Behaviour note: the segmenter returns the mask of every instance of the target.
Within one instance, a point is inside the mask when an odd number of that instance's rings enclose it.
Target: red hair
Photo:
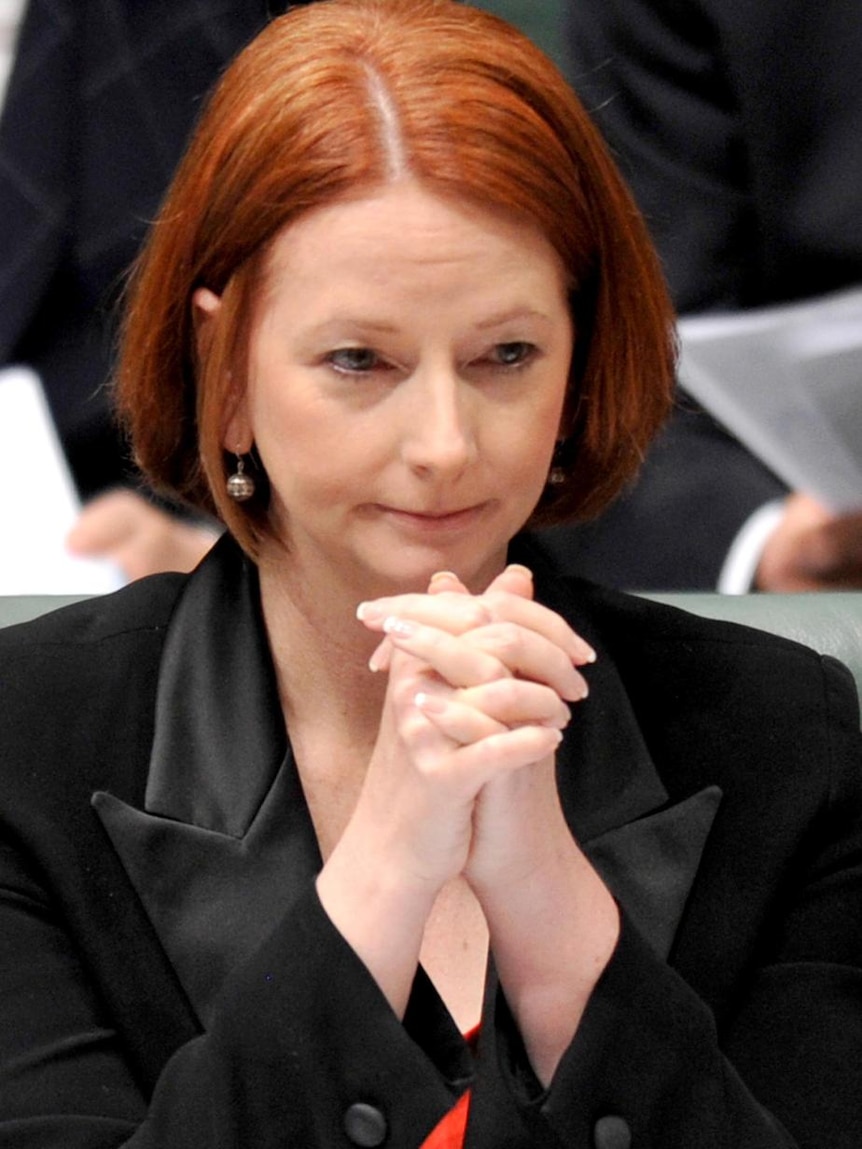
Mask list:
[[[198,126],[131,279],[117,382],[118,404],[140,465],[155,486],[220,516],[251,554],[268,526],[265,498],[237,507],[224,494],[230,458],[222,448],[223,426],[245,377],[250,329],[268,246],[279,231],[313,208],[356,197],[404,173],[443,196],[507,211],[536,225],[559,253],[569,273],[577,342],[566,409],[567,435],[558,459],[567,480],[549,487],[532,520],[545,523],[595,515],[631,480],[671,403],[675,354],[672,313],[658,262],[637,209],[588,114],[554,65],[529,39],[497,17],[452,0],[321,0],[276,19],[240,54],[222,78]],[[196,348],[191,296],[202,285],[223,298],[215,335],[205,350]]]

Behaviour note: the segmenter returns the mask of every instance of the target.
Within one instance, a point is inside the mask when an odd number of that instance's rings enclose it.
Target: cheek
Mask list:
[[[255,405],[256,444],[261,460],[276,494],[286,503],[309,500],[322,503],[348,495],[369,465],[368,456],[370,444],[359,428],[340,417],[338,411],[319,401],[302,401],[295,395],[269,396]]]
[[[526,465],[532,464],[541,466],[550,460],[559,437],[565,398],[565,385],[550,384],[537,389],[527,409],[521,412],[516,430],[518,435],[519,453]]]
[[[538,499],[546,483],[556,442],[558,422],[555,408],[540,412],[532,410],[528,418],[526,412],[522,412],[523,417],[512,420],[507,432],[496,437],[493,446],[486,440],[488,452],[487,459],[501,491],[506,489],[509,498],[514,498],[518,504],[531,505]]]
[[[547,401],[536,406],[513,427],[510,442],[510,451],[506,466],[510,484],[523,492],[526,501],[537,500],[547,482],[557,441],[559,437],[562,412],[562,400],[550,395]]]
[[[250,421],[258,449],[262,454],[300,457],[307,451],[313,451],[315,444],[320,444],[327,434],[327,421],[319,403],[315,403],[301,379],[288,372],[271,370],[260,364],[249,382],[247,401]]]

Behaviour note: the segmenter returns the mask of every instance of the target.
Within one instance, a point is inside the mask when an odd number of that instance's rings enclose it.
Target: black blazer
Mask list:
[[[320,861],[281,719],[252,568],[225,538],[191,577],[163,574],[0,634],[0,1145],[93,1149],[125,1144],[160,1149],[367,1145],[418,1146],[469,1082],[474,1090],[467,1144],[470,1149],[626,1145],[664,1149],[765,1149],[798,1145],[856,1149],[862,1142],[859,1066],[862,1061],[862,779],[856,691],[846,668],[790,642],[555,577],[529,543],[513,555],[536,568],[538,593],[598,647],[589,696],[566,733],[559,759],[559,788],[569,822],[624,907],[622,939],[548,1092],[533,1080],[491,967],[476,1066],[429,983],[419,972],[403,1026],[321,909],[312,884]]]
[[[680,313],[764,306],[862,284],[862,89],[858,77],[862,45],[862,8],[856,0],[758,0],[750,5],[717,0],[573,0],[565,6],[573,82],[609,142],[652,232]],[[742,446],[682,397],[682,407],[650,454],[641,479],[631,495],[592,526],[557,531],[551,538],[562,562],[572,572],[628,589],[714,588],[732,540],[751,513],[763,503],[786,494],[786,487]]]
[[[105,388],[112,364],[117,301],[124,276],[155,213],[204,97],[227,62],[266,23],[267,0],[29,0],[0,121],[0,363],[28,363],[41,374],[51,408],[81,493],[86,496],[128,477],[125,452],[113,424]]]

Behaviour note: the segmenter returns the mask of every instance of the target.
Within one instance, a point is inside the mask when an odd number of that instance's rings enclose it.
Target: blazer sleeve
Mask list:
[[[9,844],[0,854],[0,1146],[79,1149],[125,1146],[177,1149],[254,1146],[258,1149],[369,1144],[352,1136],[369,1123],[395,1145],[418,1145],[454,1102],[457,1092],[426,1052],[409,1037],[357,957],[333,928],[312,891],[289,913],[258,952],[227,981],[211,1029],[183,1043],[164,1066],[151,1098],[137,1084],[118,1034],[46,895]],[[117,961],[135,962],[135,954],[117,954]]]
[[[561,1145],[590,1146],[595,1123],[608,1116],[629,1127],[632,1146],[767,1149],[818,1145],[855,1149],[862,1143],[862,1102],[858,1083],[862,1053],[862,768],[855,685],[849,672],[833,660],[824,659],[823,766],[827,780],[822,807],[814,811],[796,860],[764,921],[758,944],[759,956],[721,1016],[714,1012],[673,967],[659,960],[625,917],[618,947],[590,1001],[578,1031],[547,1093],[532,1100],[535,1121],[551,1125]],[[722,912],[716,905],[714,945],[721,946]]]

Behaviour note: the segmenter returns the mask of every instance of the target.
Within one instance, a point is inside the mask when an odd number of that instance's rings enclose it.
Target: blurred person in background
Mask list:
[[[111,559],[128,578],[167,569],[190,570],[218,536],[216,524],[153,496],[140,479],[112,415],[108,383],[113,365],[117,303],[126,273],[181,154],[202,99],[228,61],[274,15],[286,8],[286,0],[146,0],[0,0],[0,94],[8,79],[8,97],[0,118],[0,364],[28,364],[39,373],[84,510],[68,541],[74,553]],[[556,2],[545,10],[514,0],[492,0],[483,6],[501,11],[547,43],[559,12]]]
[[[856,0],[760,0],[744,6],[717,0],[570,0],[565,9],[571,77],[609,142],[652,231],[680,315],[753,308],[795,301],[862,284],[862,93],[858,62],[862,55],[862,8]],[[779,479],[711,417],[681,393],[677,412],[652,450],[635,488],[595,524],[553,532],[550,543],[569,569],[629,589],[817,590],[862,586],[862,514],[834,515],[803,492],[789,492]]]
[[[40,377],[84,510],[68,542],[74,552],[112,559],[128,578],[163,569],[190,569],[213,543],[216,525],[176,504],[153,499],[142,484],[112,414],[109,387],[114,352],[116,311],[125,276],[181,154],[203,98],[229,60],[284,4],[251,0],[49,0],[7,1],[2,8],[4,45],[10,55],[17,35],[0,122],[0,365],[29,364]]]

